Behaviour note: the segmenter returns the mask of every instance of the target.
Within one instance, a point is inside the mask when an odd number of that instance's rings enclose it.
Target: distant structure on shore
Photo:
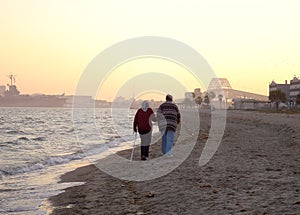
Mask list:
[[[0,107],[62,107],[65,105],[65,101],[66,99],[61,96],[51,95],[22,95],[18,90],[16,85],[15,84],[15,76],[11,74],[12,75],[8,75],[8,76],[10,80],[10,84],[8,84],[8,88],[7,91],[5,86],[0,86]]]
[[[265,106],[268,101],[268,96],[239,90],[232,89],[232,88],[229,82],[226,78],[213,78],[210,82],[206,92],[201,93],[200,88],[196,88],[193,92],[185,92],[185,98],[182,104],[188,100],[192,101],[198,97],[202,97],[201,98],[199,103],[206,105],[211,105],[217,108],[235,108],[239,107],[241,109],[254,109]]]
[[[297,102],[297,96],[300,95],[300,81],[299,77],[294,76],[292,80],[291,79],[289,84],[287,80],[286,79],[284,84],[279,84],[277,83],[273,80],[269,85],[269,96],[272,91],[280,90],[283,94],[284,92],[286,99],[286,103],[288,102],[296,104]]]
[[[34,95],[21,94],[17,88],[14,75],[9,75],[10,84],[0,86],[0,107],[65,107],[69,108],[74,107],[78,107],[113,108],[129,108],[136,109],[140,107],[142,100],[137,100],[134,98],[127,99],[120,96],[116,98],[111,102],[104,100],[93,99],[92,96],[80,95],[46,95],[42,94]],[[252,109],[256,109],[270,107],[270,101],[268,96],[239,90],[232,89],[232,88],[229,82],[226,78],[212,78],[206,92],[201,92],[201,88],[197,88],[192,92],[184,92],[184,98],[177,98],[175,102],[183,108],[194,105],[210,108],[210,107],[223,108]],[[283,102],[297,104],[300,100],[300,79],[295,76],[288,84],[287,79],[284,84],[278,84],[273,80],[269,85],[269,96],[272,91],[279,90],[285,94],[286,100]],[[156,108],[163,102],[161,101],[149,100],[151,107]]]
[[[273,80],[269,85],[269,96],[238,90],[232,89],[232,88],[229,82],[226,78],[213,78],[210,83],[208,87],[206,92],[201,93],[201,90],[198,88],[193,91],[195,92],[185,92],[185,97],[180,103],[183,107],[190,106],[192,101],[196,104],[206,107],[226,108],[243,109],[267,109],[274,108],[274,100],[270,99],[270,94],[274,91],[279,91],[285,94],[285,99],[275,101],[281,105],[281,107],[288,108],[298,107],[296,106],[300,104],[300,79],[294,75],[294,78],[289,82],[286,80],[284,84],[278,84]]]
[[[66,94],[58,95],[49,95],[39,94],[33,95],[21,94],[17,87],[15,83],[15,75],[9,75],[10,83],[11,84],[7,84],[8,88],[4,85],[0,85],[0,107],[56,107],[73,108],[71,107],[80,108],[92,107],[99,108],[108,108],[112,107],[117,108],[129,108],[136,109],[141,106],[142,100],[136,100],[133,98],[128,99],[121,97],[117,97],[113,102],[109,102],[105,100],[92,99],[92,96],[82,95],[64,95]],[[158,101],[150,100],[151,107],[157,107],[162,101]]]
[[[223,96],[223,98],[226,104],[230,104],[234,99],[250,99],[260,101],[268,101],[268,96],[239,90],[232,89],[232,88],[229,82],[226,78],[213,78],[210,83],[207,90],[209,92],[214,92],[217,96],[219,98],[218,94],[219,95]]]

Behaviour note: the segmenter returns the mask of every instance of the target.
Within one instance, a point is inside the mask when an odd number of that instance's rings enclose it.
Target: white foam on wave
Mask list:
[[[112,151],[118,151],[123,149],[117,149],[119,145],[123,143],[123,144],[127,142],[120,138],[118,138],[114,140],[104,144],[97,144],[89,146],[87,147],[89,148],[84,148],[84,145],[82,145],[82,150],[74,153],[54,156],[50,156],[38,161],[39,162],[29,163],[23,164],[19,166],[13,166],[13,165],[4,167],[0,167],[0,174],[7,175],[13,175],[25,173],[40,170],[50,166],[52,166],[69,163],[70,162],[74,160],[78,160],[82,159],[86,157],[92,157],[90,156],[96,157],[100,155],[99,159],[102,158],[100,154],[108,150],[115,148],[117,148]],[[129,136],[125,139],[129,139],[133,137]]]

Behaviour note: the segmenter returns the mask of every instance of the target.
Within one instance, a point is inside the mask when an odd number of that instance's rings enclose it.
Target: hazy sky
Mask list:
[[[15,74],[18,88],[22,93],[73,94],[81,74],[93,58],[103,50],[118,42],[135,37],[144,36],[157,36],[173,38],[194,48],[204,57],[213,69],[218,77],[226,77],[230,82],[233,88],[263,94],[268,94],[268,85],[273,79],[279,83],[292,79],[294,75],[300,76],[300,0],[197,0],[193,1],[155,0],[150,1],[136,0],[85,1],[65,0],[0,0],[0,86],[8,83],[7,75],[11,73]],[[142,62],[130,62],[118,69],[126,73],[126,69],[138,71],[145,74],[151,71],[146,68],[152,68],[151,72],[167,74],[178,81],[183,81],[188,90],[193,90],[198,85],[193,78],[188,79],[188,72],[171,63],[159,61],[155,62],[156,67],[152,67],[153,60]],[[129,77],[125,76],[108,77],[99,88],[104,99],[112,99],[118,89],[122,88],[124,83],[130,83]]]

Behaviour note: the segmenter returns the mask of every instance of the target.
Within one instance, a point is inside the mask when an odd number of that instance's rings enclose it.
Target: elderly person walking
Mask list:
[[[166,96],[166,101],[160,105],[160,106],[157,111],[157,117],[159,129],[162,133],[162,154],[165,155],[165,154],[171,156],[171,150],[173,146],[175,132],[178,124],[180,123],[181,116],[178,108],[176,104],[173,103],[173,98],[170,94]]]
[[[145,100],[145,101],[142,102],[142,106],[136,113],[134,118],[133,127],[134,132],[138,132],[140,136],[141,140],[141,147],[140,145],[141,151],[141,160],[146,160],[149,156],[149,147],[151,142],[152,134],[152,121],[156,122],[156,119],[153,111],[149,106],[149,102]]]

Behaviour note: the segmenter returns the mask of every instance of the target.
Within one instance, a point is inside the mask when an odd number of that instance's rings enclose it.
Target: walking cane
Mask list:
[[[131,163],[133,156],[135,147],[135,143],[137,138],[137,134],[135,131],[134,138],[133,146],[131,154],[130,161]]]

